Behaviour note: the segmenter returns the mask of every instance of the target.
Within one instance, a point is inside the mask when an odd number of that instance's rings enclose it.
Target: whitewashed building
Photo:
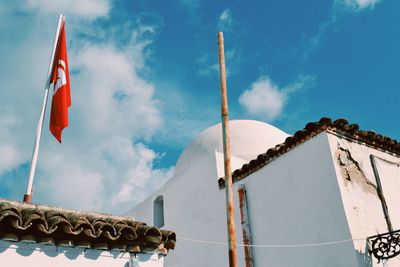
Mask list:
[[[230,125],[233,169],[238,169],[233,173],[235,196],[235,216],[238,260],[239,266],[276,267],[305,266],[309,267],[368,266],[400,266],[400,235],[396,230],[400,230],[400,144],[396,141],[370,131],[359,130],[358,125],[349,123],[343,119],[332,121],[326,117],[317,122],[307,124],[304,129],[291,136],[268,124],[254,121],[231,121]],[[157,227],[173,229],[177,232],[178,245],[176,253],[166,258],[166,267],[228,266],[228,258],[224,183],[223,178],[223,167],[221,127],[217,125],[205,130],[184,150],[177,163],[174,175],[165,185],[147,199],[128,212]],[[243,242],[252,246],[242,246]]]
[[[25,204],[0,199],[0,267],[21,267],[25,266],[36,267],[52,266],[65,267],[164,267],[164,258],[167,254],[169,249],[173,249],[175,245],[175,233],[149,226],[128,216],[117,216],[47,207],[39,205]]]

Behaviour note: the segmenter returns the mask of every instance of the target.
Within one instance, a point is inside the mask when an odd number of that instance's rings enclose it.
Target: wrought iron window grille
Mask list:
[[[369,246],[369,252],[375,256],[378,260],[378,264],[382,260],[386,260],[395,257],[400,254],[400,230],[395,230],[397,231],[392,231],[385,233],[372,236],[367,238]]]

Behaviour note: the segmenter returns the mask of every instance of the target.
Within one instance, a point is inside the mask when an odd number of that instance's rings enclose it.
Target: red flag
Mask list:
[[[68,126],[68,109],[71,105],[70,86],[67,53],[66,47],[65,26],[65,22],[62,22],[57,44],[56,52],[54,57],[52,73],[50,83],[53,84],[53,94],[51,110],[50,121],[50,130],[57,140],[61,143],[62,130]]]

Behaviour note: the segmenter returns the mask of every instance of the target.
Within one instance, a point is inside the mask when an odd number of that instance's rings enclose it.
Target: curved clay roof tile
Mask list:
[[[359,125],[357,124],[349,124],[348,126],[348,130],[346,131],[348,131],[352,134],[356,133],[359,129]]]
[[[260,154],[257,156],[257,161],[261,162],[265,160],[266,158],[266,154],[264,153]]]
[[[394,150],[398,152],[396,153],[400,153],[400,143],[398,143],[394,145]]]
[[[176,241],[176,234],[174,232],[165,230],[161,230],[162,235],[162,239],[164,242],[164,246],[166,249],[170,249],[175,247]]]
[[[88,228],[84,228],[83,230],[83,234],[87,236],[92,238],[96,238],[100,236],[102,233],[102,231],[100,230],[95,229],[92,227]]]
[[[218,180],[218,184],[220,188],[224,187],[225,186],[225,182],[224,178],[219,178]],[[233,176],[235,176],[239,175],[240,171],[240,169],[236,170],[235,170],[233,174]]]
[[[291,136],[290,136],[286,138],[284,143],[288,145],[288,146],[292,146],[295,142],[295,139]]]
[[[143,233],[141,234],[143,235],[139,235],[139,238],[144,238],[145,242],[151,246],[155,246],[161,242],[162,240],[162,235],[159,229],[158,229],[154,227],[147,227]]]
[[[86,217],[76,217],[72,215],[71,217],[70,222],[71,220],[72,228],[73,226],[72,230],[77,232],[82,233],[82,232],[89,236],[95,236],[96,234],[96,232],[92,224],[88,221]]]
[[[137,230],[136,230],[131,227],[125,227],[127,228],[120,229],[119,234],[120,232],[120,236],[124,238],[125,240],[132,241],[138,238],[139,238],[139,234],[138,234]]]
[[[93,224],[95,229],[99,236],[100,235],[104,235],[108,238],[112,240],[118,239],[120,235],[117,231],[115,227],[111,224],[107,222],[101,222],[97,221],[97,222]]]
[[[305,127],[305,129],[309,131],[313,131],[318,129],[320,128],[320,124],[312,122],[308,123]]]
[[[333,120],[332,126],[337,128],[341,129],[345,126],[349,124],[349,123],[346,119],[342,118],[338,119],[334,121]]]
[[[0,224],[5,222],[2,221],[18,221],[15,223],[12,224],[15,225],[16,225],[18,229],[23,229],[22,224],[23,224],[22,221],[21,216],[16,212],[12,210],[6,210],[2,212],[0,212]]]
[[[331,118],[327,117],[324,117],[319,120],[319,124],[322,125],[328,126],[332,124],[332,122]]]
[[[102,231],[102,236],[104,236],[108,239],[114,241],[120,238],[121,236],[121,234],[115,233],[113,231],[109,232],[111,231]]]
[[[58,228],[61,229],[62,232],[67,234],[72,235],[78,236],[79,235],[83,232],[84,228],[75,229],[75,227],[73,227],[71,223],[67,224],[62,224],[58,225]]]
[[[55,214],[54,216],[51,214],[46,214],[46,218],[48,223],[49,229],[48,227],[49,232],[54,232],[58,230],[59,229],[68,229],[68,232],[72,232],[72,227],[71,223],[67,220],[66,216],[64,216],[59,214]]]
[[[364,138],[368,137],[368,131],[363,130],[359,130],[357,133],[357,135]]]
[[[269,158],[274,156],[275,154],[275,149],[273,148],[269,148],[271,149],[268,149],[266,153],[268,157]]]
[[[299,139],[303,139],[309,132],[305,130],[301,130],[297,131],[294,135],[294,138]]]
[[[249,164],[250,166],[254,166],[259,162],[255,159],[254,159],[250,161]]]
[[[164,238],[165,242],[162,241],[162,233],[156,228],[147,226],[142,222],[138,222],[128,217],[123,217],[54,208],[39,205],[25,204],[0,199],[0,238],[10,241],[20,241],[33,242],[45,244],[55,244],[65,246],[78,246],[86,248],[105,249],[110,249],[117,248],[127,252],[132,250],[139,251],[156,248],[163,245],[168,241],[168,248],[174,249],[175,243],[173,239],[176,236],[170,232],[168,238]],[[139,229],[142,236],[140,239],[135,229]]]
[[[35,209],[36,210],[22,210],[21,213],[23,223],[23,227],[30,227],[33,223],[33,221],[37,221],[33,224],[35,224],[37,228],[46,233],[47,233],[49,228],[44,214],[40,211]]]

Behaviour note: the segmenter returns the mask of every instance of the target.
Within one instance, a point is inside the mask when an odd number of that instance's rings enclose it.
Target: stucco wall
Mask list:
[[[241,183],[246,185],[248,197],[249,212],[253,237],[253,244],[265,245],[274,244],[278,245],[326,242],[351,238],[341,198],[328,141],[327,134],[322,133],[272,162],[257,172],[235,184],[235,215],[237,242],[242,243],[237,187]],[[177,267],[194,266],[228,266],[226,246],[184,240],[179,237],[222,242],[227,240],[226,229],[225,192],[217,188],[217,170],[215,157],[203,157],[191,166],[191,170],[176,177],[149,199],[130,212],[133,216],[152,222],[152,201],[159,195],[163,195],[164,199],[166,223],[165,227],[176,230],[178,239],[176,250],[166,258],[166,266]],[[328,246],[292,248],[253,248],[256,266],[291,266],[364,266],[359,265],[354,247],[351,242],[347,242]],[[244,266],[243,248],[237,247],[239,266]]]
[[[218,177],[217,172],[215,155],[210,154],[199,159],[188,169],[179,173],[162,188],[128,213],[147,222],[152,224],[152,219],[153,201],[157,196],[162,195],[164,199],[165,228],[170,229],[174,229],[177,235],[177,242],[176,249],[170,252],[165,259],[165,266],[169,267],[228,266],[228,250],[226,246],[214,244],[203,243],[186,240],[188,238],[200,240],[217,241],[223,242],[227,240],[226,227],[225,194],[218,189],[217,181]],[[241,230],[237,228],[238,242],[243,243],[239,234]],[[239,251],[240,258],[243,258],[242,251]],[[236,214],[237,222],[239,218]]]
[[[249,213],[254,245],[277,245],[278,247],[252,247],[256,267],[272,266],[277,267],[308,266],[323,267],[353,266],[360,267],[378,266],[366,251],[366,238],[371,231],[375,234],[385,230],[380,203],[375,201],[374,196],[343,179],[337,158],[338,141],[344,149],[357,150],[363,158],[360,162],[361,168],[369,162],[369,148],[338,139],[329,133],[323,132],[271,162],[264,167],[234,185],[235,217],[237,244],[243,243],[240,221],[237,189],[240,184],[244,184],[247,190]],[[227,246],[211,242],[227,242],[226,226],[225,191],[217,188],[217,180],[221,173],[221,153],[205,154],[192,160],[186,169],[181,169],[168,183],[146,200],[128,213],[152,225],[154,199],[161,194],[164,198],[165,228],[176,230],[177,236],[177,248],[164,259],[167,267],[228,266]],[[245,266],[243,247],[237,246],[239,266]],[[307,246],[307,244],[321,243],[346,240],[338,243],[318,246]],[[396,209],[400,201],[395,197],[391,203],[391,209]],[[388,173],[387,166],[378,166],[383,172]],[[234,158],[233,163],[241,164],[241,158]],[[390,188],[398,181],[392,181],[385,187]],[[388,267],[398,266],[394,261],[390,261]],[[283,247],[281,245],[304,245],[306,246]],[[371,170],[367,170],[366,176],[372,176]],[[376,155],[384,157],[385,153],[381,152]],[[352,238],[362,238],[353,243]],[[369,220],[371,213],[373,217],[371,224]],[[355,216],[357,212],[365,217]],[[357,211],[354,207],[364,208]],[[343,149],[343,160],[346,153]]]
[[[351,238],[346,219],[329,147],[327,133],[322,133],[276,159],[263,168],[236,184],[235,188],[242,182],[247,188],[249,211],[254,244],[277,245],[295,245],[321,243]],[[279,248],[253,248],[256,266],[288,267],[293,266],[323,266],[327,267],[348,266],[363,266],[358,264],[355,251],[351,241],[337,244],[320,246]]]
[[[129,253],[121,253],[117,251],[104,251],[88,249],[78,248],[58,247],[50,245],[31,244],[20,242],[11,242],[0,240],[0,267],[49,267],[55,266],[60,267],[147,267],[163,267],[163,256],[155,254],[139,254],[130,256]]]
[[[377,183],[374,174],[371,162],[370,155],[374,156],[382,185],[383,193],[387,203],[390,217],[394,230],[400,230],[400,166],[393,163],[400,163],[400,158],[368,146],[347,140],[339,135],[335,134],[329,134],[329,141],[331,149],[331,155],[334,163],[337,179],[344,205],[346,215],[351,233],[352,239],[361,239],[354,241],[354,248],[361,253],[367,249],[364,241],[367,237],[382,233],[388,232],[388,227],[385,219],[381,202],[377,192]],[[400,260],[397,258],[387,261],[386,266],[400,266]],[[373,258],[372,262],[373,266],[383,266],[377,264],[377,260]],[[386,160],[392,163],[384,162]]]

